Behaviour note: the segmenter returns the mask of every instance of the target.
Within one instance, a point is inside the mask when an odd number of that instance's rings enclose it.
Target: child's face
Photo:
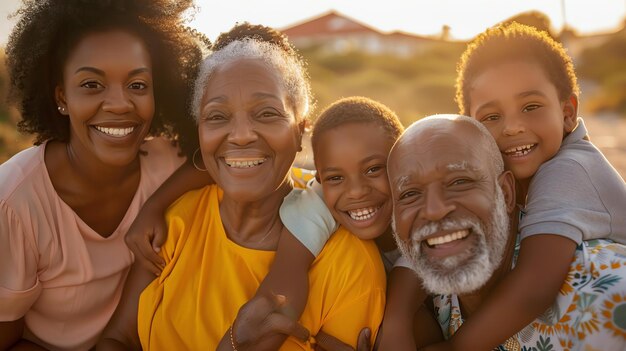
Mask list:
[[[549,80],[547,76],[539,65],[531,62],[509,61],[492,67],[482,72],[470,84],[470,115],[485,125],[494,137],[501,152],[506,165],[520,181],[529,180],[536,172],[540,165],[553,157],[558,151],[565,134],[569,133],[575,125],[576,111],[575,101],[560,101],[556,88]]]
[[[391,198],[386,169],[387,158],[393,142],[383,128],[373,123],[348,123],[323,133],[319,138],[314,153],[318,179],[322,185],[326,204],[335,219],[348,230],[362,239],[373,239],[384,233],[390,225],[392,210]]]

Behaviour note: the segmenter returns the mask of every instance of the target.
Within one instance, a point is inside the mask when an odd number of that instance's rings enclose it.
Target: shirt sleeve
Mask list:
[[[332,234],[337,228],[337,224],[324,202],[321,186],[315,179],[309,180],[305,189],[295,189],[289,194],[285,198],[279,212],[282,221],[286,228],[316,257],[320,252]]]
[[[413,268],[409,260],[402,255],[394,262],[393,268],[400,267],[402,267],[407,268],[413,270]]]
[[[607,238],[610,233],[610,215],[601,200],[588,173],[578,162],[570,159],[551,160],[541,167],[531,182],[528,193],[527,202],[519,227],[522,240],[530,235],[543,234],[554,234],[564,236],[580,244],[583,239],[600,238]]]
[[[38,298],[42,289],[37,273],[37,252],[33,237],[26,233],[17,216],[6,203],[0,201],[0,321],[12,321],[22,318]]]

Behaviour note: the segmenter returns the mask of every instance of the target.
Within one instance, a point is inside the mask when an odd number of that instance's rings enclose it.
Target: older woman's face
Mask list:
[[[246,59],[232,62],[217,69],[208,83],[201,104],[198,124],[200,143],[203,159],[209,173],[227,195],[242,200],[252,201],[261,199],[276,190],[285,180],[300,145],[301,128],[288,101],[279,72],[259,60]]]

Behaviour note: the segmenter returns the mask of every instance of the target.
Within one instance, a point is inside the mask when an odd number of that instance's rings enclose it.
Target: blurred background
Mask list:
[[[500,22],[515,21],[534,26],[547,31],[564,45],[574,60],[582,92],[580,115],[584,117],[593,140],[624,178],[626,171],[626,0],[545,0],[541,1],[525,0],[438,0],[418,1],[388,0],[384,1],[278,0],[232,0],[216,6],[214,2],[196,0],[197,6],[189,15],[189,23],[212,39],[238,22],[246,21],[272,26],[285,32],[307,61],[318,112],[331,102],[345,96],[362,95],[378,100],[395,110],[405,125],[430,114],[457,112],[454,96],[455,67],[466,43],[481,31]],[[19,7],[19,0],[3,0],[0,7],[0,163],[32,144],[31,137],[17,133],[15,126],[20,116],[6,105],[5,98],[8,83],[4,63],[4,49],[15,20],[7,16]],[[312,157],[303,153],[299,163],[310,164]]]

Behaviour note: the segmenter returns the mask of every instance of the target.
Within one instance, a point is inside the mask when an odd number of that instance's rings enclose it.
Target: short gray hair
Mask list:
[[[210,78],[218,68],[241,59],[257,59],[262,61],[279,72],[287,94],[288,102],[292,104],[297,120],[306,118],[311,108],[312,101],[310,86],[306,69],[302,60],[298,55],[288,53],[278,46],[271,43],[251,38],[246,38],[241,40],[236,40],[219,50],[211,53],[204,59],[195,83],[191,108],[194,119],[198,121],[200,114],[201,101]]]

